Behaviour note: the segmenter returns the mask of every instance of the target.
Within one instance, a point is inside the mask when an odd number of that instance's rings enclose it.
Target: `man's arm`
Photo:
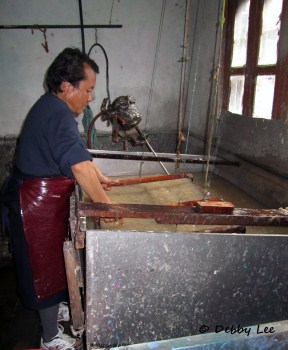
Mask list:
[[[72,172],[76,180],[82,189],[90,198],[94,202],[111,203],[110,199],[106,194],[100,182],[101,178],[106,178],[105,177],[96,166],[94,163],[88,160],[89,161],[84,161],[76,164],[71,167]]]

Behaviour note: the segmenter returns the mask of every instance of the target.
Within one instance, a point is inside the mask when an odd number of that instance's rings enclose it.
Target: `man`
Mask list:
[[[58,326],[57,321],[60,303],[64,301],[67,295],[67,290],[62,247],[68,231],[69,198],[74,188],[74,180],[78,183],[92,201],[111,203],[103,188],[108,187],[111,180],[103,175],[93,162],[91,156],[84,146],[74,117],[80,115],[91,100],[96,81],[96,74],[99,70],[97,64],[78,49],[66,48],[56,58],[47,71],[46,82],[48,90],[35,104],[30,111],[24,123],[16,153],[14,172],[8,186],[6,197],[6,203],[10,210],[11,243],[15,258],[20,297],[23,303],[29,308],[38,310],[43,330],[40,348],[66,350],[75,348],[75,340],[64,334],[62,329]]]

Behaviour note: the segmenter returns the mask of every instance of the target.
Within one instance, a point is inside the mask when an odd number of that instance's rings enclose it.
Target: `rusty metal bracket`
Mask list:
[[[79,201],[83,201],[83,194],[80,187],[76,184],[75,191],[73,194],[70,199],[70,220],[69,218],[70,223],[71,239],[75,248],[78,249],[83,249],[85,246],[85,240],[87,225],[86,215],[79,216],[78,213],[78,205]]]
[[[75,233],[75,248],[77,249],[81,249],[85,247],[85,243],[86,227],[87,222],[86,220],[86,216],[80,216],[79,218],[78,216],[77,227]]]

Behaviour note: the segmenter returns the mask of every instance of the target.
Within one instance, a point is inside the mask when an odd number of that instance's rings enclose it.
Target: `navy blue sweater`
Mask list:
[[[69,109],[66,103],[51,93],[45,93],[35,104],[31,109],[23,125],[18,144],[15,163],[19,171],[29,177],[43,177],[66,176],[72,178],[71,166],[80,162],[93,159],[86,149],[81,138],[75,118]]]

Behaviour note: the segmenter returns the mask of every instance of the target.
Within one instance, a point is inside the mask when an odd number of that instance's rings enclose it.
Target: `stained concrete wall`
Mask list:
[[[269,208],[288,207],[288,134],[287,121],[279,120],[269,120],[258,118],[245,117],[240,115],[236,115],[229,112],[222,112],[220,120],[217,135],[217,153],[225,158],[239,162],[239,167],[218,167],[214,169],[214,172],[230,181],[248,193]]]
[[[217,68],[219,64],[219,48],[217,44],[221,34],[221,28],[220,23],[222,11],[222,7],[223,1],[218,1],[192,1],[191,16],[191,22],[189,36],[189,55],[190,59],[187,69],[187,76],[188,92],[185,117],[185,126],[191,136],[203,142],[207,135],[208,120],[209,120],[213,111],[213,105],[218,97],[215,95],[216,87],[214,83],[217,76]],[[198,149],[197,142],[193,141],[190,145],[193,150]]]
[[[176,130],[179,94],[181,59],[183,37],[184,17],[186,5],[186,0],[166,0],[164,9],[162,0],[121,0],[117,1],[107,0],[82,0],[84,24],[123,24],[123,29],[85,29],[86,52],[97,40],[105,49],[109,59],[110,91],[112,100],[120,95],[132,94],[136,99],[138,107],[143,115],[142,127],[151,130],[163,131]],[[46,35],[49,49],[48,54],[41,45],[44,41],[43,33],[38,30],[10,30],[0,30],[0,59],[1,63],[0,72],[1,81],[0,89],[1,122],[0,135],[17,135],[24,119],[31,106],[44,91],[43,86],[44,75],[49,65],[55,57],[64,47],[72,46],[81,48],[81,29],[47,29]],[[80,24],[78,0],[49,0],[0,0],[0,25],[39,24]],[[91,57],[98,62],[101,72],[97,80],[96,99],[90,104],[94,114],[98,113],[103,99],[106,95],[105,60],[102,51],[98,48],[91,52]],[[96,127],[100,131],[108,131],[104,123],[99,122]],[[83,130],[80,116],[79,121],[80,130]],[[151,81],[154,69],[154,82]],[[158,31],[162,22],[161,32]],[[158,36],[160,40],[157,49]],[[146,113],[149,106],[150,113]],[[163,16],[161,23],[161,12]]]
[[[287,121],[279,120],[270,120],[258,118],[253,118],[241,116],[227,112],[222,114],[218,132],[219,144],[219,148],[242,159],[259,166],[266,170],[278,175],[284,178],[288,179],[288,125]]]
[[[84,24],[123,24],[123,29],[85,29],[85,39],[86,53],[96,40],[106,49],[109,61],[110,91],[112,100],[120,95],[133,94],[143,118],[140,127],[149,133],[149,139],[157,152],[174,152],[176,143],[176,132],[178,125],[178,112],[180,85],[181,63],[186,4],[186,0],[121,0],[116,1],[98,0],[82,0]],[[9,146],[11,153],[15,144],[12,137],[17,138],[26,115],[34,102],[44,91],[43,82],[46,69],[58,53],[66,46],[82,47],[80,29],[48,29],[46,33],[49,51],[47,53],[42,46],[44,35],[38,30],[22,30],[0,30],[0,59],[2,64],[0,68],[0,91],[1,121],[0,136],[2,140],[0,147],[5,152]],[[2,0],[0,4],[0,21],[1,25],[36,24],[80,24],[78,0],[65,0],[60,3],[55,0],[48,1],[42,0]],[[106,95],[106,81],[105,76],[106,64],[103,53],[98,47],[91,52],[91,57],[96,60],[100,67],[100,73],[97,78],[96,99],[90,104],[94,114],[98,113],[103,99]],[[99,137],[99,148],[122,149],[122,145],[112,145],[110,135],[111,129],[98,120],[96,124]],[[6,164],[1,163],[0,168],[1,181],[6,174]],[[191,1],[191,17],[196,13],[193,9],[198,7],[198,1]],[[80,131],[83,131],[81,115],[78,119]],[[192,33],[194,25],[191,20]],[[216,1],[208,1],[212,4]]]
[[[120,24],[124,27],[120,29],[84,29],[86,53],[96,41],[104,47],[108,55],[110,83],[109,88],[112,101],[120,95],[132,94],[143,117],[140,127],[152,133],[151,138],[157,142],[153,145],[159,151],[172,142],[167,140],[175,137],[177,125],[181,62],[184,22],[185,18],[186,0],[117,0],[82,0],[84,24]],[[32,105],[44,91],[43,83],[46,70],[58,53],[68,46],[82,48],[80,29],[47,29],[46,35],[49,51],[47,53],[42,46],[44,35],[40,30],[2,29],[0,33],[0,104],[1,108],[0,117],[0,152],[7,154],[0,160],[0,183],[7,174],[7,166],[14,151],[16,140],[24,120]],[[79,5],[78,0],[12,0],[0,0],[0,25],[39,24],[80,24]],[[94,48],[90,54],[100,67],[100,73],[97,78],[96,99],[90,103],[94,116],[99,112],[102,101],[106,95],[106,63],[103,52],[98,48]],[[111,128],[107,128],[105,123],[97,121],[96,126],[99,136],[99,148],[123,149],[122,145],[113,145],[110,138]],[[79,129],[82,133],[83,128],[80,115],[78,119]],[[166,151],[174,151],[175,141],[172,149]]]

